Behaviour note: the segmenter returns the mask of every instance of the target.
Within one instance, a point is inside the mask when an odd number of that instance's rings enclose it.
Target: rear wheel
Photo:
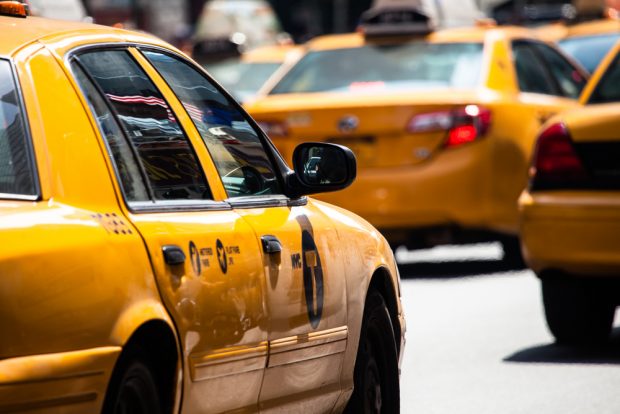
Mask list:
[[[542,279],[542,293],[547,323],[551,332],[559,343],[571,345],[578,345],[602,343],[608,339],[612,327],[615,305],[610,296],[611,292],[606,281],[577,279],[568,277],[555,277]]]
[[[108,414],[159,414],[162,412],[157,390],[157,386],[152,372],[148,365],[138,359],[125,364],[115,375],[109,389],[104,406],[103,413]]]
[[[382,296],[374,291],[370,291],[366,300],[359,345],[354,372],[354,391],[346,409],[346,413],[383,414],[399,413],[400,403],[398,364],[398,359],[393,327],[386,304]]]

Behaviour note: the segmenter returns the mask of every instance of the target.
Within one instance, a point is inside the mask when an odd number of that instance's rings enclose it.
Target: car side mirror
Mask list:
[[[303,143],[296,147],[293,154],[294,178],[292,183],[294,192],[299,196],[327,192],[337,191],[345,188],[352,184],[356,176],[356,158],[352,151],[346,147],[337,144],[321,143]]]

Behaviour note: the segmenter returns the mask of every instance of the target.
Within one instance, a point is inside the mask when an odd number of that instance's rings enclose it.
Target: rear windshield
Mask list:
[[[344,91],[372,90],[400,90],[440,88],[471,88],[479,84],[483,51],[482,43],[445,43],[412,42],[407,44],[389,45],[368,45],[364,47],[310,52],[276,85],[271,94]]]
[[[563,51],[567,53],[577,60],[583,67],[592,74],[600,62],[611,48],[620,38],[620,33],[614,33],[612,34],[578,37],[571,38],[558,42]]]
[[[588,103],[599,103],[620,102],[620,55],[617,55],[614,60],[607,69],[605,73],[592,94]]]
[[[25,130],[24,119],[11,67],[8,61],[0,60],[0,197],[7,195],[31,196],[36,194],[35,184],[31,159],[30,149]]]
[[[257,93],[264,84],[275,72],[281,65],[281,63],[275,62],[237,62],[233,64],[227,63],[223,64],[209,65],[207,68],[210,74],[227,90],[232,93],[235,98],[242,101]]]

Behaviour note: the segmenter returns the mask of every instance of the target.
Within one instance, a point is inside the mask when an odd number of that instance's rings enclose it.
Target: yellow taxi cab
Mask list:
[[[428,18],[415,9],[382,8],[368,11],[360,33],[326,36],[308,42],[305,55],[265,94],[245,107],[264,129],[287,160],[291,160],[295,146],[304,141],[329,142],[346,145],[356,153],[359,169],[358,178],[350,188],[338,193],[321,195],[320,199],[342,206],[362,216],[378,227],[393,245],[502,238],[509,257],[521,254],[515,237],[518,227],[517,198],[527,183],[527,168],[535,131],[551,116],[575,105],[588,76],[553,47],[534,38],[528,29],[516,27],[497,27],[487,22],[476,27],[433,31]]]
[[[583,108],[570,111],[550,120],[540,131],[533,157],[529,187],[520,198],[522,245],[526,261],[541,280],[543,300],[548,326],[558,342],[573,344],[603,341],[609,336],[616,306],[620,304],[620,138],[620,44],[618,42],[593,76],[582,97]]]
[[[603,58],[620,38],[620,19],[616,16],[611,16],[607,18],[597,19],[572,24],[565,22],[558,22],[535,29],[535,34],[545,41],[557,42],[560,48],[566,53],[575,59],[587,70],[591,73],[593,73]]]
[[[253,98],[263,86],[278,70],[286,61],[295,60],[301,51],[300,47],[293,44],[263,46],[243,53],[239,58],[211,64],[205,66],[209,73],[228,91],[240,102],[244,102]]]
[[[1,1],[0,36],[0,381],[0,412],[124,413],[315,412],[397,412],[399,403],[399,367],[404,345],[405,322],[400,301],[399,276],[389,244],[369,223],[340,208],[308,198],[307,194],[342,189],[353,181],[357,167],[351,150],[332,144],[308,144],[297,146],[295,171],[288,168],[266,136],[232,98],[199,67],[174,48],[152,36],[107,27],[27,17],[22,3]]]

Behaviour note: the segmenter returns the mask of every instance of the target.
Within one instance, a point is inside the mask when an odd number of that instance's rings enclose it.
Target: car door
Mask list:
[[[226,201],[254,230],[257,244],[262,250],[262,269],[266,287],[265,304],[269,322],[269,358],[260,395],[260,410],[265,411],[274,408],[302,409],[306,412],[325,412],[331,409],[341,393],[339,378],[347,337],[346,293],[343,262],[338,256],[338,236],[332,223],[320,208],[304,199],[292,200],[283,195],[282,176],[275,153],[245,112],[200,71],[179,57],[154,50],[144,50],[144,54],[167,82],[185,107],[211,155],[226,192]],[[225,251],[230,260],[239,258],[239,252],[233,249]]]
[[[262,258],[251,226],[224,201],[216,201],[219,178],[212,180],[210,159],[198,137],[192,138],[181,126],[181,122],[187,115],[181,106],[166,97],[165,85],[136,49],[107,49],[82,50],[72,58],[72,69],[89,103],[112,161],[129,218],[140,233],[148,250],[161,296],[177,327],[182,352],[184,372],[183,412],[221,412],[235,410],[255,411],[268,355],[267,330]],[[200,145],[192,145],[193,138]]]

